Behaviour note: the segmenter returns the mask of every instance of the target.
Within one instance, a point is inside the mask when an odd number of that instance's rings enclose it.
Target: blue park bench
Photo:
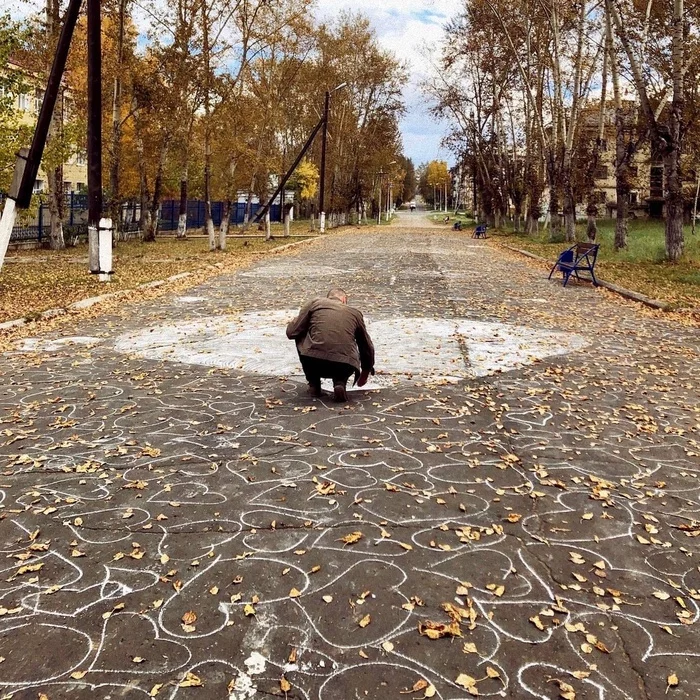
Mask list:
[[[481,224],[476,226],[472,234],[472,238],[486,238],[487,228],[487,224]]]
[[[563,276],[563,286],[566,286],[572,273],[580,281],[579,271],[586,271],[590,273],[593,284],[598,287],[598,283],[595,277],[594,270],[598,252],[599,244],[587,243],[577,243],[561,253],[557,261],[551,269],[548,279],[551,279],[553,273],[557,270],[562,272]]]

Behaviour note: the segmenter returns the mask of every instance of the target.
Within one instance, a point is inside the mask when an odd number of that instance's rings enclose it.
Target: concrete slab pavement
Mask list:
[[[462,233],[408,226],[335,233],[295,252],[210,281],[176,297],[153,301],[23,342],[0,359],[0,545],[5,555],[0,604],[0,689],[16,698],[251,698],[271,696],[314,699],[464,697],[637,699],[700,698],[697,647],[700,511],[698,333],[585,286],[562,286]],[[306,299],[341,285],[364,313],[379,350],[375,385],[352,393],[347,406],[308,397],[283,323]]]

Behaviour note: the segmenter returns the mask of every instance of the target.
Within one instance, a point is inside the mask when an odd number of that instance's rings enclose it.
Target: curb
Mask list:
[[[624,288],[612,283],[597,278],[598,286],[605,288],[623,297],[661,311],[667,311],[672,307],[672,303],[662,300],[654,299],[646,296],[638,292]],[[527,251],[503,244],[502,247],[530,258],[539,262],[547,263],[548,267],[552,265],[552,261]]]
[[[51,308],[37,314],[35,318],[19,318],[0,323],[0,332],[23,326],[40,319],[48,319],[68,314],[72,311],[84,310],[108,300],[119,298],[139,289],[151,289],[160,287],[170,282],[178,281],[192,276],[197,272],[209,269],[215,269],[223,267],[223,262],[204,266],[195,270],[176,274],[163,279],[140,284],[135,287],[79,300],[64,307]],[[318,240],[319,236],[289,243],[275,248],[268,252],[271,254]]]

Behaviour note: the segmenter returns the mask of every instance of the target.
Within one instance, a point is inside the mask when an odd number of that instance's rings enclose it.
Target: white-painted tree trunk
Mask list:
[[[187,222],[187,214],[185,213],[179,215],[178,220],[177,237],[183,240],[186,236]]]

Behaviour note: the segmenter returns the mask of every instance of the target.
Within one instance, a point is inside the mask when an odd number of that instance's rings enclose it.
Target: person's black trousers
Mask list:
[[[350,364],[331,361],[303,355],[299,355],[304,373],[309,384],[313,386],[320,386],[321,378],[328,378],[332,379],[334,386],[339,384],[346,386],[349,377],[356,373],[356,369]]]

